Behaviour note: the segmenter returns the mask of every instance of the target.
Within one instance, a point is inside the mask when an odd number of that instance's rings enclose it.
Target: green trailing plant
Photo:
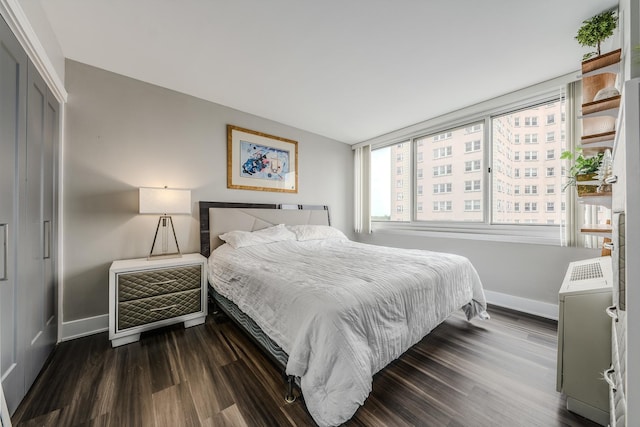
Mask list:
[[[601,42],[612,36],[615,29],[617,28],[618,18],[614,10],[609,10],[596,15],[589,19],[584,21],[575,38],[581,46],[595,47],[597,51],[588,53],[583,56],[583,61],[595,56],[599,56],[601,53]]]
[[[579,175],[583,175],[596,174],[598,171],[603,161],[604,153],[598,153],[597,155],[589,157],[585,157],[582,153],[580,149],[577,149],[575,154],[570,151],[565,151],[562,153],[560,158],[574,162],[568,171],[568,180],[565,188],[572,185],[576,185]]]

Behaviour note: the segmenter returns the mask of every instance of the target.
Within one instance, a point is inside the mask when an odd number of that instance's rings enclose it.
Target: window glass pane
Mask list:
[[[410,173],[411,169],[410,142],[403,143],[372,150],[371,155],[371,221],[409,221],[411,217],[411,182]]]
[[[483,169],[484,127],[483,123],[472,123],[462,127],[416,139],[416,152],[418,157],[423,159],[424,172],[416,175],[416,185],[418,189],[425,189],[425,191],[417,191],[416,202],[421,209],[416,210],[416,221],[483,221],[482,201],[483,197]]]
[[[565,218],[565,211],[557,208],[562,200],[555,188],[563,188],[562,177],[557,172],[563,167],[559,155],[564,149],[564,139],[554,137],[564,133],[565,122],[554,118],[564,116],[565,101],[555,101],[492,118],[493,134],[492,146],[493,152],[492,185],[492,223],[503,224],[524,224],[559,225]],[[524,144],[536,144],[545,140],[544,152],[528,146],[521,156],[520,140],[515,137],[518,126],[518,117],[524,117],[525,126],[531,126],[524,135]],[[525,166],[517,160],[525,160]]]

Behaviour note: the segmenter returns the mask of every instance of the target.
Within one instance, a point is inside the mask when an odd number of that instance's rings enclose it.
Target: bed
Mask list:
[[[461,256],[418,250],[397,249],[352,242],[331,225],[327,206],[240,204],[200,202],[201,238],[202,254],[208,257],[210,292],[217,305],[249,334],[286,373],[289,380],[288,398],[292,397],[291,388],[295,379],[299,385],[309,412],[319,426],[338,425],[351,418],[370,393],[373,375],[420,340],[456,310],[463,309],[468,319],[475,317],[487,318],[485,297],[478,275],[469,261]]]

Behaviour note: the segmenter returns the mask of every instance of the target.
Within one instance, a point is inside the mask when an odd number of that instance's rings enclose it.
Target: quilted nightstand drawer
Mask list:
[[[187,290],[200,288],[201,284],[201,265],[192,265],[183,267],[152,270],[132,273],[122,273],[118,275],[118,301],[122,302],[183,291]]]
[[[145,258],[113,261],[109,271],[109,338],[113,347],[131,343],[139,340],[143,332],[177,323],[183,323],[185,328],[203,324],[207,315],[207,287],[206,258],[199,254],[185,254],[181,257],[153,260],[149,260]]]
[[[120,303],[118,307],[118,330],[126,329],[188,314],[198,312],[202,310],[201,301],[201,290],[199,288],[191,290],[129,301]]]

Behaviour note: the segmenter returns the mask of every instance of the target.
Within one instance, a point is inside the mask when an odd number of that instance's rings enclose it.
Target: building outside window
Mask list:
[[[538,144],[538,135],[561,134],[564,130],[564,123],[557,119],[564,113],[565,103],[556,99],[552,102],[521,108],[512,113],[502,114],[442,131],[422,134],[405,143],[372,149],[372,160],[377,151],[390,150],[392,159],[402,159],[403,163],[395,165],[393,171],[402,166],[402,179],[392,186],[392,192],[403,192],[402,200],[402,211],[378,215],[372,206],[372,221],[407,221],[418,224],[432,222],[484,222],[488,224],[563,224],[564,212],[555,208],[555,201],[544,200],[556,195],[556,188],[563,188],[562,177],[555,173],[557,167],[559,171],[563,163],[556,154],[566,149],[558,138],[549,143],[541,156],[539,150],[517,150],[521,141],[517,131],[521,119],[525,126],[536,127],[536,132],[524,133],[524,144]],[[372,186],[372,200],[385,194]],[[378,175],[378,166],[372,163],[372,176]],[[526,168],[515,167],[522,160],[526,160]],[[524,187],[517,184],[522,178],[526,179]],[[485,129],[485,123],[491,124],[492,129]],[[488,158],[492,163],[483,167]],[[431,173],[424,173],[425,168],[430,168]],[[470,192],[478,196],[469,199]]]

